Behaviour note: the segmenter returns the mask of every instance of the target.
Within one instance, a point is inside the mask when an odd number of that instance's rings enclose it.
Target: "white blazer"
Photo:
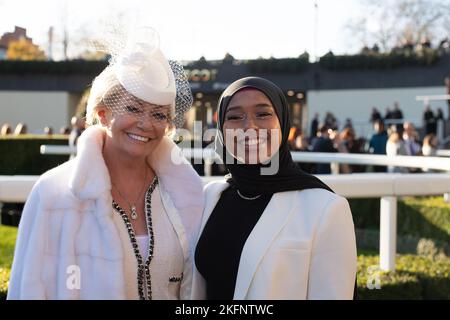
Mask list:
[[[91,126],[80,136],[77,157],[43,174],[33,188],[25,205],[20,223],[8,291],[8,299],[138,299],[137,278],[137,263],[125,224],[120,216],[113,211],[110,178],[102,153],[104,131],[96,126]],[[164,137],[148,161],[158,176],[161,203],[179,239],[184,259],[183,277],[180,288],[180,298],[189,299],[191,295],[192,268],[193,264],[192,253],[198,234],[204,202],[201,180],[187,160],[181,156],[181,151],[169,138]],[[79,284],[72,276],[79,275]]]
[[[357,262],[355,232],[350,208],[345,198],[323,189],[309,189],[307,190],[275,193],[246,241],[241,255],[234,294],[234,300],[303,299],[353,299]],[[204,214],[202,221],[202,230],[218,201],[222,192],[228,185],[225,181],[209,183],[205,188],[206,198]],[[206,299],[205,280],[194,266],[192,299]]]

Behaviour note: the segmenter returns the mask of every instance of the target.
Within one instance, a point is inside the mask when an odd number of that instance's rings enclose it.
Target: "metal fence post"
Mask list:
[[[397,198],[392,196],[386,196],[381,198],[380,203],[380,269],[386,271],[395,271],[396,244],[397,228]]]

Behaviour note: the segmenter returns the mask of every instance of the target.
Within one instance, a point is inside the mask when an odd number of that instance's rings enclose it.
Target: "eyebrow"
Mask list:
[[[264,103],[258,103],[260,104],[256,104],[255,107],[261,108],[265,108],[270,107],[268,108],[273,108],[272,105]],[[235,105],[237,106],[228,107],[225,113],[226,114],[230,111],[238,109],[242,109],[243,107],[239,105]]]
[[[159,111],[164,110],[162,111],[167,111],[166,109],[170,106],[166,105],[160,105],[154,104],[147,102],[145,102],[140,99],[136,97],[132,96],[133,103],[134,102],[135,102],[140,106],[143,108],[149,107],[153,107],[152,108],[157,110],[154,111]]]

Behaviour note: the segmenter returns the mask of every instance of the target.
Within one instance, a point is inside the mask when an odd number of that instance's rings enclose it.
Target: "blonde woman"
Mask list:
[[[179,155],[179,149],[168,136],[192,102],[189,86],[179,65],[168,62],[158,47],[135,46],[131,52],[124,52],[94,80],[87,108],[88,127],[79,138],[77,157],[42,175],[34,187],[26,203],[20,224],[8,293],[8,299],[189,299],[192,276],[192,259],[191,254],[201,218],[203,201],[201,180],[188,162]]]

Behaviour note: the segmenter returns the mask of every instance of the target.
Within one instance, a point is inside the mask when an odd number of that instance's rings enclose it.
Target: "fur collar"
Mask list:
[[[176,208],[180,209],[188,207],[203,207],[204,202],[202,189],[202,181],[189,162],[185,159],[177,145],[169,137],[164,137],[147,161],[158,177],[161,189],[168,193]],[[74,160],[74,169],[69,180],[69,187],[74,195],[80,199],[97,199],[106,193],[110,193],[111,187],[111,182],[108,169],[103,158],[102,151],[104,141],[105,129],[97,125],[89,127],[85,130],[78,140],[77,155]]]

